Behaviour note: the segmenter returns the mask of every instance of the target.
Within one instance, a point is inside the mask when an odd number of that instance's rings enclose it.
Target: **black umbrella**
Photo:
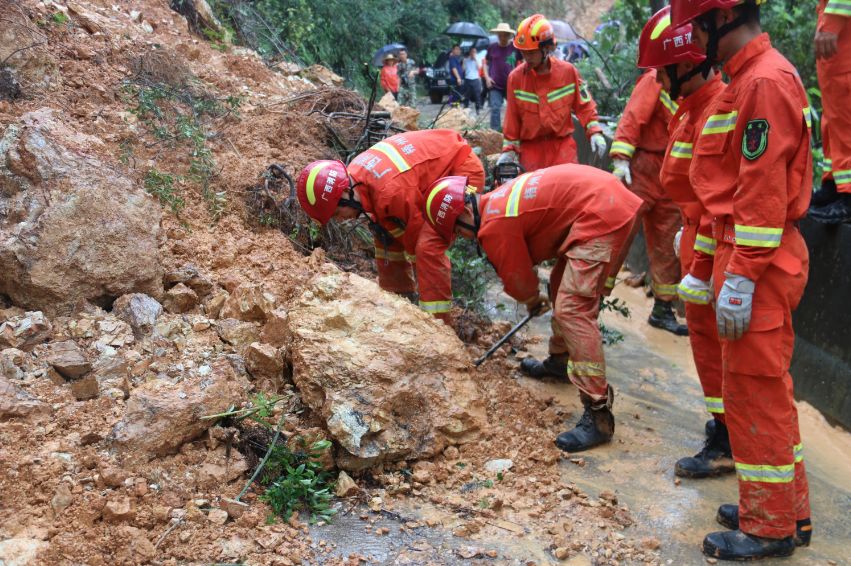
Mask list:
[[[567,22],[560,20],[550,20],[551,25],[553,26],[554,34],[557,40],[563,42],[572,41],[580,38],[572,26],[572,25]]]
[[[394,56],[398,57],[399,50],[406,49],[406,46],[400,43],[391,43],[380,48],[373,57],[372,61],[373,65],[379,67],[383,66],[383,59],[388,53],[392,53]]]
[[[444,32],[445,35],[470,38],[488,38],[488,34],[480,25],[470,22],[455,22],[448,27]]]

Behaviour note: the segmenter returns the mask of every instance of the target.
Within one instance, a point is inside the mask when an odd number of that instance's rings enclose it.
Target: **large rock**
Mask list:
[[[448,445],[466,442],[476,437],[486,423],[484,402],[472,375],[469,355],[451,329],[397,296],[381,291],[375,283],[329,266],[310,281],[305,292],[293,302],[288,312],[289,329],[293,337],[292,350],[293,378],[304,402],[322,417],[331,435],[343,448],[337,455],[337,464],[344,469],[357,470],[384,461],[427,458],[439,453]]]
[[[37,399],[28,393],[12,384],[4,377],[0,377],[0,421],[10,418],[23,417],[36,417],[50,415],[52,412],[51,406]]]
[[[114,426],[111,436],[112,444],[124,458],[140,461],[175,452],[185,443],[196,438],[215,423],[215,419],[202,419],[202,417],[219,413],[245,400],[248,383],[236,374],[227,360],[222,359],[213,364],[212,371],[203,376],[187,376],[178,383],[160,379],[149,381],[134,389],[127,402],[125,417]]]
[[[18,122],[7,125],[0,141],[0,243],[0,293],[10,296],[15,304],[44,311],[49,315],[69,313],[84,300],[106,308],[119,296],[134,292],[143,292],[158,298],[162,292],[162,271],[158,248],[161,206],[121,170],[97,158],[94,150],[109,151],[100,139],[77,132],[65,125],[56,112],[49,108],[26,113]]]
[[[39,554],[47,550],[50,544],[49,542],[31,538],[10,538],[0,542],[0,563],[4,566],[27,566],[36,563]]]
[[[112,314],[130,325],[136,338],[141,338],[150,334],[153,330],[157,320],[163,310],[161,304],[150,296],[139,293],[120,296],[113,305]]]
[[[79,379],[91,370],[92,366],[82,349],[72,340],[65,340],[67,341],[55,342],[49,345],[46,361],[61,375],[65,378],[71,380]]]
[[[471,129],[475,126],[476,122],[468,110],[460,108],[454,107],[449,109],[439,116],[434,126],[435,128],[452,129],[461,132]]]
[[[265,291],[263,285],[244,283],[234,289],[225,302],[220,314],[221,318],[230,318],[245,321],[265,322],[270,313],[274,310],[276,300],[274,295]]]
[[[10,347],[29,352],[37,345],[47,341],[52,336],[53,328],[50,322],[41,311],[26,312],[23,316],[14,316],[0,325],[0,347]]]

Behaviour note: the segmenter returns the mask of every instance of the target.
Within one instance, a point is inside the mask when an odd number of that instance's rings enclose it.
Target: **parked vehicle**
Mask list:
[[[434,104],[441,104],[444,96],[449,95],[452,83],[450,75],[448,62],[449,58],[449,49],[439,55],[433,65],[421,68],[421,75],[424,79],[424,83],[429,96],[430,101]],[[482,65],[486,54],[486,50],[491,41],[497,41],[494,35],[492,38],[481,38],[475,41],[475,46],[478,52],[477,58]],[[464,54],[470,47],[474,45],[474,41],[470,39],[464,39],[459,44]]]

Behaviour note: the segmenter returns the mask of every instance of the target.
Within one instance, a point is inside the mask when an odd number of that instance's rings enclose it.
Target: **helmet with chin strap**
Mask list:
[[[343,193],[351,187],[346,167],[341,161],[331,160],[320,160],[311,163],[303,169],[297,180],[297,197],[302,208],[309,216],[323,225],[327,224],[334,214],[343,199]]]
[[[717,9],[730,9],[735,7],[749,4],[757,6],[763,4],[768,0],[671,0],[671,22],[673,27],[679,27],[687,23],[695,21],[708,35],[708,43],[706,47],[707,60],[712,64],[718,61],[718,48],[719,40],[726,34],[744,24],[747,19],[742,15],[718,28],[713,18],[703,17],[710,12]]]
[[[676,28],[671,25],[670,8],[666,6],[655,14],[644,26],[639,41],[638,68],[664,69],[671,81],[670,95],[672,99],[678,98],[682,84],[703,71],[708,65],[706,56],[692,40],[692,25],[688,23]],[[693,69],[681,76],[677,74],[677,67],[678,63],[691,63],[695,65]]]
[[[427,222],[432,226],[437,233],[447,241],[451,241],[456,225],[471,230],[475,235],[478,231],[480,221],[477,203],[475,197],[475,188],[467,185],[467,178],[462,176],[449,176],[437,180],[430,186],[425,205],[425,214]],[[474,219],[474,225],[470,225],[458,219],[464,211],[467,204],[472,205]]]
[[[513,40],[514,47],[520,50],[534,50],[539,49],[543,50],[556,45],[556,41],[552,24],[542,14],[535,14],[523,20],[519,25]]]

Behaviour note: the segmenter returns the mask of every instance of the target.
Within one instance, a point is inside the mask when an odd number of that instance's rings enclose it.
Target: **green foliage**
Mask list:
[[[486,260],[478,255],[475,243],[463,238],[457,238],[447,253],[452,267],[452,288],[454,302],[463,308],[481,314],[485,313],[485,295],[488,288],[490,268]]]
[[[600,313],[607,311],[613,312],[625,318],[630,318],[631,314],[629,308],[625,302],[618,298],[611,299],[606,297],[601,297],[600,308]],[[601,322],[599,326],[601,332],[604,345],[614,345],[624,340],[624,335],[620,332],[614,329],[608,327]]]
[[[67,24],[70,20],[68,16],[64,12],[58,11],[53,13],[50,17],[52,23],[56,25],[63,25]]]
[[[806,88],[810,89],[818,86],[815,64],[813,41],[815,32],[817,0],[772,0],[761,5],[761,21],[763,29],[770,34],[772,43],[797,69]]]
[[[243,98],[230,96],[221,100],[207,95],[199,95],[189,87],[180,89],[161,84],[136,84],[126,82],[123,90],[126,102],[131,105],[130,110],[148,129],[155,138],[171,147],[185,147],[189,153],[189,165],[186,178],[198,185],[214,222],[220,219],[227,206],[227,197],[225,191],[216,191],[212,186],[212,180],[218,173],[215,158],[206,141],[213,135],[209,126],[209,119],[238,114]],[[126,148],[122,147],[122,152],[126,152]]]
[[[185,205],[185,201],[176,194],[175,183],[178,178],[171,174],[160,172],[155,168],[151,168],[145,175],[143,182],[146,191],[158,197],[161,203],[169,207],[175,215],[178,215]]]
[[[329,521],[336,512],[331,506],[333,482],[331,474],[323,470],[318,460],[322,453],[330,448],[330,441],[325,440],[314,443],[303,450],[292,451],[285,446],[275,446],[264,470],[260,483],[268,487],[260,498],[271,506],[275,514],[287,520],[294,511],[305,509],[311,513],[311,523],[320,520]]]

